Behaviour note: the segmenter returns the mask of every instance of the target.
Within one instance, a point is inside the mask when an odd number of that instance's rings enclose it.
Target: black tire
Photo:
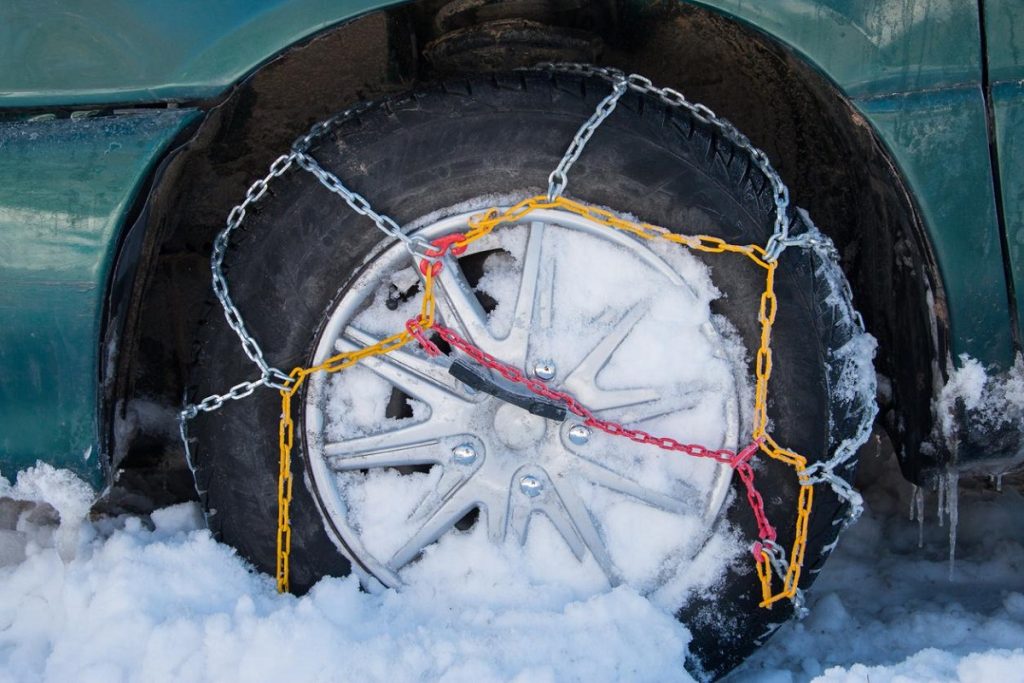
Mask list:
[[[405,96],[392,98],[338,124],[314,145],[312,155],[399,224],[472,198],[497,193],[539,194],[579,125],[610,90],[605,81],[529,72],[448,82]],[[731,242],[764,244],[771,232],[774,210],[769,184],[748,156],[709,127],[650,98],[628,92],[571,172],[568,195],[683,232],[715,234]],[[236,303],[274,366],[287,370],[310,362],[317,332],[338,296],[382,236],[366,218],[355,215],[306,173],[295,168],[273,182],[270,194],[236,233],[230,248],[228,277]],[[795,249],[784,253],[776,284],[780,304],[774,339],[774,364],[769,411],[774,438],[815,462],[827,458],[860,420],[859,409],[834,396],[838,373],[832,354],[856,332],[848,308],[825,303],[833,285],[823,278],[817,256]],[[265,390],[196,420],[193,428],[201,488],[213,531],[264,572],[273,573],[275,560],[278,394]],[[678,616],[694,633],[692,670],[715,678],[735,666],[792,614],[788,600],[767,611],[758,607],[759,590],[752,563],[744,556],[712,593],[692,601]],[[299,437],[294,462],[292,588],[302,592],[325,574],[345,574],[350,568],[327,536],[305,474],[304,447]],[[704,256],[722,292],[716,309],[737,327],[752,358],[759,332],[756,316],[764,275],[741,257]],[[194,382],[197,397],[221,390],[252,374],[253,369],[215,308],[209,323],[201,328]],[[757,465],[757,481],[784,548],[792,543],[797,483],[791,468],[767,460]],[[830,550],[844,506],[830,491],[818,486],[801,586],[808,587]],[[736,494],[728,518],[753,541],[756,527],[737,482]]]

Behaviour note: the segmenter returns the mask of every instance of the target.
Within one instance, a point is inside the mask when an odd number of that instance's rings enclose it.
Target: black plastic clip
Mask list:
[[[560,422],[565,420],[568,411],[564,406],[550,401],[531,393],[516,391],[511,383],[499,383],[467,364],[460,361],[454,361],[449,368],[449,373],[455,378],[474,389],[484,392],[523,409],[535,415],[551,420]]]

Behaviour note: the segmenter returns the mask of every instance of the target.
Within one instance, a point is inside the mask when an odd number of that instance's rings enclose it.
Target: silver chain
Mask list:
[[[735,145],[745,151],[771,184],[775,209],[774,230],[765,247],[765,261],[774,262],[788,246],[804,246],[803,243],[790,243],[789,194],[788,188],[774,169],[765,153],[754,146],[748,138],[725,119],[721,119],[709,108],[702,104],[690,102],[683,94],[671,88],[657,88],[648,78],[635,74],[626,75],[617,69],[576,63],[547,63],[540,66],[548,70],[602,78],[616,84],[624,79],[629,90],[654,97],[670,106],[684,109],[698,121],[716,128]]]
[[[306,152],[297,152],[296,163],[316,177],[325,188],[341,197],[351,209],[360,215],[370,218],[379,230],[388,236],[401,242],[414,258],[427,258],[426,253],[432,246],[422,238],[407,236],[393,219],[386,215],[376,212],[364,197],[346,187],[337,176],[319,165],[314,158]]]
[[[414,258],[432,258],[426,255],[431,245],[422,238],[407,236],[394,220],[387,215],[378,213],[364,197],[348,188],[336,175],[323,168],[308,151],[314,141],[327,133],[340,122],[349,119],[368,108],[371,104],[364,101],[334,116],[314,124],[308,132],[293,143],[292,150],[296,162],[300,167],[314,175],[325,188],[341,197],[351,209],[359,215],[366,216],[386,235],[401,242]]]
[[[844,528],[855,522],[862,515],[864,507],[863,498],[843,477],[836,473],[838,469],[847,465],[857,453],[857,445],[871,428],[875,416],[870,410],[861,415],[861,421],[853,435],[841,442],[830,459],[811,464],[804,472],[809,484],[826,483],[848,507]],[[839,253],[830,239],[821,232],[803,209],[797,208],[797,214],[805,229],[798,237],[791,237],[786,240],[788,246],[796,246],[814,251],[823,262],[832,264],[838,269]],[[839,295],[848,313],[852,315],[855,327],[862,332],[866,329],[861,313],[854,308],[852,291],[848,280],[843,276]]]
[[[192,418],[188,414],[188,409],[180,412],[178,418],[179,435],[183,446],[185,461],[193,480],[194,488],[202,503],[200,506],[207,527],[209,527],[209,518],[212,513],[208,511],[205,501],[206,490],[200,488],[198,471],[195,465],[191,450],[191,445],[188,433],[188,421]]]
[[[555,170],[549,175],[548,200],[552,201],[562,195],[568,183],[568,172],[579,157],[596,130],[614,110],[620,98],[628,90],[625,75],[621,75],[613,80],[613,91],[602,100],[587,121],[579,128],[572,141]]]
[[[223,269],[223,265],[231,233],[242,223],[250,206],[259,201],[267,192],[271,181],[287,172],[297,156],[293,152],[276,158],[264,177],[256,181],[248,188],[244,200],[230,211],[225,226],[214,240],[211,256],[211,276],[213,293],[221,305],[227,323],[240,339],[243,352],[260,369],[260,378],[236,385],[224,394],[211,394],[198,403],[186,405],[179,416],[182,423],[193,418],[200,412],[210,412],[219,409],[226,401],[244,398],[252,394],[258,386],[266,386],[279,389],[286,388],[289,379],[288,375],[268,363],[259,344],[249,331],[240,312],[233,302]],[[189,444],[185,441],[186,450]]]
[[[379,229],[388,236],[401,241],[415,258],[432,258],[427,255],[430,245],[421,238],[407,236],[392,218],[375,211],[365,198],[349,189],[332,173],[322,168],[308,152],[314,140],[328,132],[338,122],[346,119],[368,107],[369,103],[361,103],[337,115],[314,124],[309,131],[294,142],[290,152],[275,159],[264,177],[256,181],[248,188],[244,200],[230,211],[225,226],[214,240],[211,258],[211,278],[213,292],[221,306],[227,323],[239,338],[243,352],[258,368],[261,374],[258,379],[239,383],[223,394],[211,394],[195,404],[188,404],[179,413],[182,438],[191,470],[191,456],[184,429],[185,422],[192,419],[201,412],[217,411],[226,402],[247,397],[262,386],[285,391],[292,381],[287,374],[267,362],[260,344],[248,330],[243,317],[231,298],[228,283],[222,268],[232,232],[239,227],[244,220],[250,207],[265,197],[272,180],[284,174],[295,164],[314,175],[328,190],[342,197],[357,214],[369,217]]]
[[[803,473],[806,477],[806,483],[811,485],[823,483],[828,484],[836,495],[847,503],[848,507],[846,526],[857,520],[864,511],[863,497],[843,477],[835,473],[836,464],[830,461],[814,463],[805,469]],[[839,461],[843,465],[846,461]]]
[[[786,551],[777,542],[767,539],[763,539],[759,542],[763,549],[767,554],[771,565],[780,578],[784,577],[788,574],[789,564],[786,558]]]
[[[345,110],[328,118],[314,124],[307,133],[299,137],[292,145],[292,151],[298,153],[307,152],[316,139],[324,135],[340,122],[351,118],[366,110],[373,105],[371,102],[360,102]]]
[[[232,387],[224,394],[212,394],[203,399],[198,403],[188,405],[182,412],[186,419],[192,419],[201,412],[213,412],[222,407],[225,402],[249,397],[257,388],[269,385],[265,377],[242,382]]]
[[[261,383],[267,386],[282,389],[288,381],[288,375],[280,370],[269,365],[259,344],[248,330],[240,313],[232,300],[227,282],[222,269],[231,233],[242,223],[250,206],[259,201],[267,192],[271,180],[282,175],[289,170],[296,157],[294,152],[279,157],[272,163],[267,175],[253,183],[248,190],[243,202],[233,208],[228,216],[225,228],[219,233],[214,241],[211,257],[212,290],[222,307],[226,321],[231,329],[235,331],[241,342],[243,352],[257,365],[261,374]]]

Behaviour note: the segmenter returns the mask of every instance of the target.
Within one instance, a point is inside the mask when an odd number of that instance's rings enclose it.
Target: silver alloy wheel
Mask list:
[[[626,581],[650,592],[642,576],[664,581],[666,561],[683,573],[712,536],[729,491],[732,471],[726,466],[636,444],[589,429],[571,418],[557,424],[456,381],[447,371],[455,353],[434,359],[408,347],[332,376],[312,375],[306,398],[305,432],[311,477],[328,531],[353,564],[389,587],[403,585],[402,571],[440,538],[482,524],[493,544],[525,544],[537,514],[545,517],[577,560],[592,559],[611,584]],[[651,244],[565,212],[545,209],[476,242],[457,260],[447,256],[437,283],[440,320],[489,353],[573,394],[599,416],[685,440],[696,429],[704,446],[735,449],[739,445],[745,365],[722,321],[707,314],[677,341],[649,348],[638,331],[649,315],[649,301],[629,301],[629,291],[602,291],[607,278],[598,273],[581,285],[588,301],[609,302],[597,319],[566,323],[558,275],[595,249],[606,256],[606,273],[652,285],[682,309],[702,308],[690,279],[701,277],[703,266],[683,250],[655,250]],[[419,305],[419,286],[407,252],[395,244],[374,254],[344,291],[319,334],[313,362],[371,344],[400,328]],[[637,562],[615,549],[610,528],[649,523],[645,517],[628,518],[641,508],[679,519],[684,539],[649,560],[655,567],[622,569]],[[644,387],[624,382],[631,354],[641,353],[647,366],[687,353],[679,344],[707,345],[721,366],[710,384],[700,377],[715,374],[709,367],[676,382],[671,377]],[[501,258],[518,283],[489,292],[467,275],[467,263]],[[444,218],[415,231],[428,240],[465,229],[470,212]],[[369,513],[360,507],[380,486],[391,487],[388,502]],[[594,496],[595,489],[629,504],[605,505]],[[391,510],[393,519],[382,525],[366,521]],[[567,347],[565,331],[580,327]],[[614,365],[617,382],[606,381]]]

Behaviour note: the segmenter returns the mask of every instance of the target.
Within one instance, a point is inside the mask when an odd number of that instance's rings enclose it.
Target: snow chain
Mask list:
[[[546,69],[605,78],[614,88],[582,126],[549,180],[548,194],[531,197],[507,209],[491,208],[469,219],[467,232],[444,236],[431,242],[406,235],[392,219],[376,212],[366,199],[348,189],[335,175],[322,168],[308,152],[312,142],[365,104],[318,124],[272,164],[268,175],[251,186],[243,202],[230,212],[226,227],[215,240],[211,263],[213,289],[224,310],[228,324],[240,338],[244,352],[260,368],[260,378],[238,384],[223,395],[212,395],[180,411],[180,425],[187,463],[195,475],[186,424],[200,412],[212,412],[228,401],[244,398],[263,385],[277,389],[282,397],[279,436],[278,522],[276,542],[276,581],[279,592],[288,592],[291,538],[290,510],[293,488],[291,457],[294,441],[292,400],[310,374],[340,372],[369,357],[381,356],[414,342],[432,357],[441,353],[430,337],[435,335],[476,362],[540,396],[560,404],[593,429],[672,452],[714,460],[737,471],[758,528],[758,539],[751,547],[761,588],[761,607],[768,608],[782,599],[798,600],[815,484],[826,483],[850,505],[850,520],[860,514],[861,498],[834,470],[852,458],[855,449],[845,442],[836,450],[842,457],[808,467],[805,458],[779,445],[768,432],[767,399],[772,367],[771,335],[778,307],[774,286],[779,254],[790,246],[815,249],[823,258],[836,259],[835,248],[815,230],[790,237],[788,191],[764,154],[731,125],[700,104],[692,104],[675,90],[655,88],[648,79],[604,68],[575,64],[550,64]],[[765,272],[758,314],[761,332],[755,360],[756,383],[751,444],[738,451],[716,450],[653,435],[599,418],[568,393],[555,390],[481,350],[435,320],[434,280],[443,267],[443,257],[458,255],[499,226],[517,223],[532,211],[555,208],[645,240],[664,240],[698,252],[738,254]],[[355,212],[370,218],[383,233],[403,243],[418,264],[424,284],[419,316],[406,322],[405,328],[371,346],[334,356],[311,368],[297,367],[287,374],[269,365],[231,300],[222,265],[231,232],[241,224],[250,205],[262,199],[272,179],[285,173],[294,163],[315,176],[327,189],[341,197]],[[587,142],[627,90],[650,94],[672,106],[686,109],[692,116],[719,129],[732,142],[746,151],[771,182],[776,209],[775,230],[766,245],[736,245],[708,235],[681,235],[647,223],[625,220],[606,210],[564,198],[569,169],[582,152]],[[758,451],[793,468],[799,484],[794,540],[788,554],[777,542],[776,528],[768,521],[750,462]],[[773,589],[776,575],[782,584]]]

